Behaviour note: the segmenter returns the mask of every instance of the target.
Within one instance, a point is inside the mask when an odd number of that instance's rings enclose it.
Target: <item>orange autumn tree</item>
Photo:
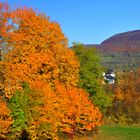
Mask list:
[[[5,46],[6,50],[2,55],[3,59],[1,63],[3,74],[3,79],[1,83],[1,88],[3,91],[4,96],[8,99],[15,96],[17,90],[21,91],[21,94],[23,94],[22,89],[24,88],[20,85],[25,82],[28,83],[32,91],[28,96],[28,98],[30,109],[24,113],[26,117],[26,112],[30,112],[31,116],[30,120],[25,123],[28,125],[27,131],[30,133],[32,139],[39,137],[41,139],[42,135],[47,138],[57,139],[59,131],[70,136],[79,133],[83,133],[87,130],[91,130],[101,125],[102,121],[102,116],[98,108],[93,105],[88,99],[87,93],[82,90],[77,88],[78,75],[79,71],[79,63],[73,52],[67,47],[67,39],[62,32],[60,27],[58,23],[52,21],[44,15],[36,12],[30,8],[19,8],[10,11],[4,18],[7,18],[7,22],[4,27],[5,32],[0,34],[3,36],[2,40]]]
[[[60,27],[58,23],[52,22],[45,16],[40,14],[36,14],[32,9],[22,8],[24,9],[16,9],[10,13],[9,18],[13,27],[7,34],[7,42],[6,46],[8,46],[10,51],[6,54],[4,54],[5,71],[4,76],[5,77],[4,86],[6,95],[8,98],[12,96],[14,89],[20,89],[20,83],[24,81],[28,82],[30,85],[35,79],[43,80],[53,85],[53,80],[60,80],[68,86],[73,85],[71,86],[75,86],[78,80],[79,64],[76,59],[73,52],[67,47],[67,40],[62,32]]]

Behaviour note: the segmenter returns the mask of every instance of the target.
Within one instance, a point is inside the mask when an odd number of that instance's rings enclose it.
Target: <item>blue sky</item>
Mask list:
[[[10,5],[14,5],[15,4],[18,6],[27,6],[37,10],[46,14],[46,15],[51,17],[51,20],[57,21],[60,25],[62,29],[62,30],[68,38],[69,40],[69,44],[71,44],[71,42],[80,42],[86,44],[96,44],[100,43],[105,39],[115,34],[122,32],[140,29],[140,0],[7,0]],[[0,1],[4,1],[6,0],[2,0]]]

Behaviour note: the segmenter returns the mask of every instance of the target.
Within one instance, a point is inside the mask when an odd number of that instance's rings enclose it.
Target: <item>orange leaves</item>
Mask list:
[[[94,106],[93,105],[88,99],[88,97],[86,93],[81,89],[73,88],[72,88],[67,91],[67,95],[69,100],[67,106],[66,106],[68,109],[65,115],[66,119],[67,117],[65,124],[69,124],[71,129],[72,127],[74,132],[75,130],[75,134],[76,133],[80,131],[84,131],[89,129],[91,130],[96,126],[100,126],[101,124],[102,116],[99,110],[99,109]],[[65,131],[65,128],[63,128],[63,131]]]
[[[51,89],[47,84],[40,82],[35,87],[40,89],[39,96],[41,92],[42,93],[42,97],[44,97],[44,104],[40,107],[36,109],[40,112],[40,117],[37,119],[40,124],[48,124],[52,125],[52,129],[56,129],[58,131],[56,132],[61,131],[64,133],[73,135],[79,132],[83,134],[85,130],[91,130],[97,126],[100,126],[102,123],[102,115],[97,107],[94,106],[88,99],[88,97],[86,93],[81,89],[74,88],[66,89],[65,85],[62,84],[56,80],[54,89]],[[53,130],[49,132],[53,134]],[[42,83],[42,87],[41,84],[41,83]],[[41,96],[40,99],[41,101]]]
[[[0,2],[0,28],[1,26],[0,31],[0,35],[1,35],[5,36],[7,32],[7,28],[8,29],[6,25],[7,23],[7,17],[9,17],[9,9],[10,9],[8,4],[6,3],[4,3]]]
[[[115,95],[115,99],[122,100],[124,99],[124,94],[123,87],[122,86],[118,86],[114,91]]]
[[[6,97],[9,98],[13,95],[15,90],[18,89],[18,90],[22,89],[21,87],[21,83],[24,81],[29,81],[30,71],[30,69],[26,66],[28,65],[23,64],[19,64],[19,63],[15,65],[13,65],[13,64],[9,62],[10,63],[5,63],[4,74],[4,76],[5,80],[3,82],[5,94]]]
[[[10,110],[8,109],[6,104],[3,100],[1,96],[0,97],[0,137],[2,137],[9,132],[9,129],[12,123],[12,120],[10,116]]]
[[[7,46],[11,46],[10,51],[4,56],[5,70],[4,76],[5,78],[5,84],[9,85],[8,87],[12,95],[14,91],[13,89],[17,84],[17,89],[19,89],[19,82],[23,82],[25,81],[29,83],[29,85],[32,81],[37,80],[44,80],[52,83],[53,85],[54,80],[59,80],[64,83],[68,86],[74,85],[75,87],[78,80],[79,64],[74,54],[67,46],[67,40],[61,30],[60,25],[54,22],[50,22],[48,18],[40,14],[36,14],[32,9],[24,8],[22,9],[16,9],[10,13],[10,18],[13,23],[12,23],[15,27],[12,32],[7,33]],[[6,82],[10,81],[10,85]]]

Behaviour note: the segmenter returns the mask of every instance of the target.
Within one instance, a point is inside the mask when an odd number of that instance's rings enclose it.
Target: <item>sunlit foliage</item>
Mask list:
[[[67,39],[63,33],[58,23],[52,21],[44,15],[36,12],[33,9],[24,7],[26,8],[17,8],[13,10],[8,10],[8,13],[3,14],[4,19],[3,26],[1,26],[1,44],[4,45],[4,50],[2,53],[2,60],[0,64],[2,78],[0,82],[1,93],[6,103],[8,103],[13,121],[11,128],[11,137],[24,139],[25,133],[28,134],[28,138],[35,139],[58,139],[60,133],[72,138],[77,132],[82,134],[95,128],[102,124],[102,115],[98,108],[94,106],[88,97],[88,94],[84,90],[77,88],[77,84],[79,75],[79,63],[73,52],[67,46]]]

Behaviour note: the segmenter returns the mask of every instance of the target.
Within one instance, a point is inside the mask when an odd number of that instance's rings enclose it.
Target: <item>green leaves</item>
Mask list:
[[[85,45],[79,44],[74,44],[74,46],[72,48],[73,52],[74,51],[78,58],[80,62],[80,73],[79,86],[83,88],[88,92],[90,93],[90,97],[91,96],[95,94],[99,92],[97,91],[100,89],[96,88],[100,86],[100,84],[98,80],[101,78],[102,70],[101,65],[100,67],[99,57],[97,53],[95,48],[87,48],[83,46]]]
[[[90,48],[83,46],[85,45],[79,44],[74,43],[72,50],[74,51],[80,62],[80,73],[79,71],[80,76],[79,83],[78,82],[79,87],[83,88],[84,89],[89,93],[90,97],[95,105],[96,105],[101,109],[104,114],[106,109],[109,106],[111,106],[112,102],[111,96],[106,94],[105,93],[103,89],[102,80],[102,68],[100,64],[100,55],[99,57],[97,50],[96,52],[96,48]]]
[[[26,130],[27,128],[27,124],[30,118],[29,115],[30,115],[28,110],[30,109],[29,106],[28,98],[29,88],[27,85],[27,84],[24,83],[24,87],[23,91],[16,91],[16,92],[13,96],[9,101],[8,105],[11,111],[11,114],[14,121],[12,126],[14,134],[16,132],[22,132],[22,130]]]

